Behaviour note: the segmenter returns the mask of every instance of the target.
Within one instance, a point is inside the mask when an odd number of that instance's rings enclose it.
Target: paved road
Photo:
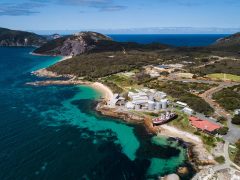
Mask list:
[[[231,87],[237,85],[239,85],[240,83],[226,82],[219,82],[206,80],[188,79],[181,79],[175,78],[171,77],[173,78],[161,79],[162,80],[169,80],[185,82],[194,82],[201,83],[214,84],[218,84],[218,86],[210,89],[206,91],[202,94],[199,96],[201,97],[207,102],[208,102],[210,106],[214,109],[217,116],[222,116],[226,118],[228,124],[229,130],[228,134],[224,136],[225,143],[224,146],[224,153],[225,163],[220,165],[213,166],[210,170],[209,173],[213,174],[214,173],[221,170],[228,169],[228,168],[234,171],[236,171],[236,169],[240,170],[240,167],[232,162],[229,157],[229,151],[228,153],[229,144],[231,143],[235,143],[239,138],[240,140],[240,128],[236,126],[231,123],[232,116],[226,111],[217,103],[212,99],[212,95],[217,92],[222,90],[224,88]],[[198,180],[202,179],[200,173],[193,177],[193,180]],[[205,178],[207,175],[211,175],[209,174],[205,174]],[[210,121],[214,122],[215,121],[211,119]],[[231,168],[235,166],[235,169]]]
[[[208,169],[208,171],[204,172],[205,173],[201,172],[196,174],[192,179],[193,180],[204,180],[202,179],[206,180],[208,176],[210,179],[212,175],[217,172],[223,170],[227,169],[231,169],[234,173],[235,172],[240,170],[240,167],[235,164],[230,160],[228,150],[229,146],[229,142],[225,142],[224,147],[224,151],[225,163],[223,164],[216,165]]]
[[[231,143],[235,143],[239,138],[240,140],[240,132],[239,134],[240,128],[235,125],[231,123],[232,118],[231,114],[230,114],[225,110],[217,103],[212,99],[212,95],[217,92],[223,89],[224,88],[231,87],[237,85],[239,85],[239,83],[229,83],[223,82],[225,83],[222,83],[218,86],[210,89],[205,92],[199,96],[201,97],[207,102],[208,102],[211,107],[214,108],[215,112],[218,116],[222,116],[226,118],[228,124],[229,130],[228,134],[224,136],[225,141],[227,141]]]
[[[213,84],[222,84],[222,82],[218,81],[207,80],[201,79],[203,80],[199,79],[186,79],[180,78],[176,76],[172,76],[168,77],[160,77],[157,79],[165,81],[167,80],[174,81],[183,82],[198,83]]]

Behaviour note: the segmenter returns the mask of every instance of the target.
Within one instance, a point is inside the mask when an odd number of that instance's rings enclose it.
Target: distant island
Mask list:
[[[22,31],[6,29],[7,28],[0,28],[0,46],[37,46],[37,47],[42,45],[46,43],[47,41],[47,39],[45,37],[38,35],[34,33]]]

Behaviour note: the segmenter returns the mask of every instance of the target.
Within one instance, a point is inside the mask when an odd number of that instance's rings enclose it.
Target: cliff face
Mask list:
[[[95,32],[82,32],[69,36],[67,36],[52,40],[41,47],[35,50],[35,53],[43,54],[56,55],[68,56],[70,55],[74,56],[82,54],[91,50],[97,47],[97,44],[101,41],[111,41],[111,38]]]
[[[40,46],[47,42],[46,38],[43,37],[39,35],[33,33],[21,31],[12,30],[3,28],[0,28],[0,46]]]

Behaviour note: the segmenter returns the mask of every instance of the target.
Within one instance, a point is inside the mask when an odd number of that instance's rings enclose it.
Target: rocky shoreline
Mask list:
[[[96,85],[96,83],[80,80],[76,77],[71,75],[65,76],[59,75],[53,72],[51,72],[45,69],[42,69],[32,73],[35,75],[41,77],[55,78],[64,77],[68,77],[68,80],[51,80],[31,82],[27,83],[27,85],[41,86],[54,85],[85,85],[94,88],[99,91],[103,94],[103,98],[99,101],[97,106],[95,110],[99,112],[103,115],[119,119],[129,124],[136,125],[142,125],[146,130],[149,134],[156,135],[162,135],[168,137],[172,137],[172,138],[181,140],[187,143],[188,145],[187,149],[188,153],[187,153],[189,161],[193,166],[197,173],[205,167],[210,166],[216,164],[216,163],[210,153],[208,153],[203,144],[201,140],[196,139],[195,135],[187,134],[189,137],[186,136],[186,133],[180,131],[173,127],[166,125],[161,126],[157,127],[157,126],[154,127],[152,123],[150,118],[148,117],[141,116],[132,112],[120,111],[117,109],[113,109],[106,106],[107,102],[110,98],[112,96],[112,92],[106,92],[106,90],[111,91],[109,88],[100,83]],[[184,168],[185,167],[180,167],[179,171]],[[98,85],[101,84],[101,86]]]
[[[143,125],[148,133],[156,135],[162,135],[167,137],[171,137],[175,139],[180,139],[187,143],[188,143],[188,156],[190,161],[193,164],[197,171],[200,171],[204,166],[209,165],[213,165],[216,163],[210,153],[208,153],[206,149],[203,146],[203,144],[199,138],[198,142],[197,139],[193,138],[193,139],[186,137],[181,136],[181,134],[173,132],[171,132],[171,128],[174,128],[167,125],[159,126],[161,127],[155,126],[154,127],[151,121],[152,120],[147,117],[140,116],[130,112],[125,112],[119,111],[116,109],[111,109],[105,106],[105,105],[104,101],[101,101],[97,106],[96,110],[103,114],[103,115],[112,117],[117,118],[122,120],[126,123],[133,124],[139,124]]]

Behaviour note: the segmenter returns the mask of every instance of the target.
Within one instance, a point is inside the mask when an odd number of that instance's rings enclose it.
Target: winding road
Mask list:
[[[193,82],[211,84],[215,84],[219,86],[217,86],[212,88],[199,95],[202,98],[215,110],[215,114],[218,116],[222,116],[226,118],[227,119],[227,123],[229,130],[229,132],[224,136],[223,137],[225,141],[224,146],[224,153],[225,163],[223,164],[216,165],[210,168],[208,173],[207,176],[212,176],[209,174],[213,174],[218,171],[226,169],[231,169],[233,172],[240,171],[240,167],[231,161],[229,155],[228,148],[229,150],[229,144],[232,143],[234,144],[239,138],[240,140],[240,128],[231,123],[232,117],[232,115],[224,109],[216,102],[212,99],[214,93],[218,92],[225,88],[230,87],[237,85],[240,85],[240,83],[230,82],[219,82],[208,80],[188,79],[183,79],[175,78],[171,77],[173,78],[168,78],[163,80],[169,80],[187,82]],[[206,179],[206,174],[204,175],[200,173],[193,177],[193,180],[197,180]]]
[[[225,88],[230,87],[237,85],[239,85],[239,83],[226,82],[222,82],[219,86],[212,88],[206,91],[202,94],[199,96],[201,97],[207,102],[208,102],[211,107],[215,110],[215,113],[217,116],[221,116],[227,119],[227,123],[229,130],[228,134],[224,136],[224,140],[229,142],[231,143],[235,143],[239,138],[240,140],[240,132],[239,134],[240,129],[239,127],[231,123],[232,117],[232,115],[224,109],[217,103],[212,99],[213,94]]]

